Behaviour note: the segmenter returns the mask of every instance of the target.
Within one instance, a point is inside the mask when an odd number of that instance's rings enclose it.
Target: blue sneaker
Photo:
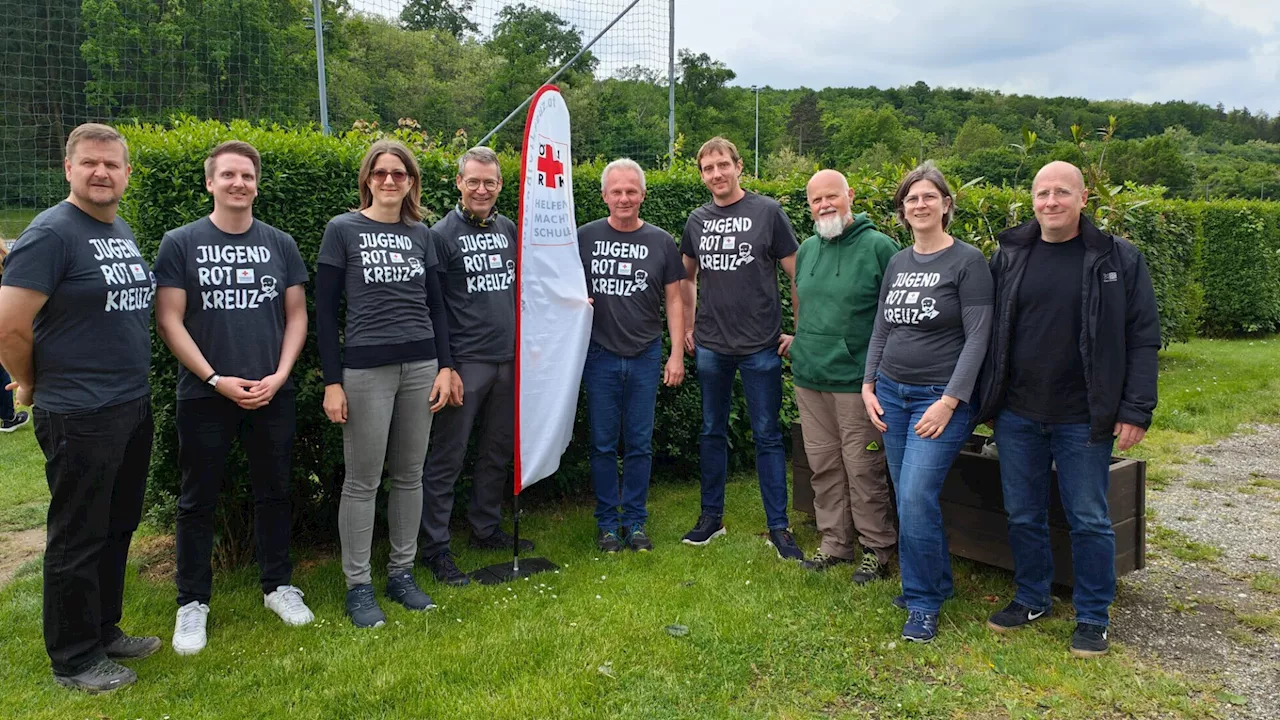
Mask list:
[[[908,641],[920,643],[928,643],[936,637],[937,633],[938,614],[919,611],[909,611],[908,619],[902,630],[902,638]]]
[[[345,611],[355,626],[361,628],[375,628],[384,625],[386,620],[384,613],[377,604],[372,585],[366,583],[351,588],[347,591],[345,603]]]
[[[418,611],[429,610],[437,606],[430,597],[418,587],[412,574],[408,570],[399,574],[389,576],[386,585],[386,597],[402,605],[409,610]]]

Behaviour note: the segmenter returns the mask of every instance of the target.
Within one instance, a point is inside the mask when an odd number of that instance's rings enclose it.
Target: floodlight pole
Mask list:
[[[602,30],[572,58],[558,69],[552,76],[542,83],[542,85],[551,84],[558,78],[570,67],[624,16],[641,1],[634,0],[624,9]],[[496,126],[485,135],[477,144],[483,146],[504,126],[527,106],[537,94],[536,90]],[[320,0],[314,0],[317,4]]]
[[[668,79],[669,90],[668,95],[669,106],[668,127],[669,134],[668,153],[669,163],[673,164],[675,160],[675,146],[676,124],[675,98],[675,0],[670,0],[669,7],[669,46]]]
[[[312,0],[314,16],[313,20],[317,55],[317,72],[320,115],[320,122],[323,134],[327,135],[331,132],[329,122],[327,104],[327,90],[324,51],[323,26],[321,0]]]
[[[752,89],[755,93],[755,148],[754,152],[755,158],[755,170],[754,175],[757,180],[759,177],[759,87],[753,84]]]

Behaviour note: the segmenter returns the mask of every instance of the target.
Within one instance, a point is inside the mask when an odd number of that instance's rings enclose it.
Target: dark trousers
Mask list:
[[[60,414],[34,408],[35,435],[46,458],[46,475],[51,497],[47,520],[47,542],[44,560],[43,625],[46,646],[55,675],[70,675],[105,656],[104,648],[123,634],[118,625],[121,619],[126,562],[131,538],[139,523],[151,454],[153,425],[149,395],[133,400],[86,413]]]
[[[462,378],[464,389],[464,401],[461,407],[447,406],[438,413],[434,421],[423,474],[423,499],[421,556],[428,558],[448,548],[450,540],[449,523],[452,513],[455,485],[462,468],[470,434],[478,420],[481,426],[477,443],[478,456],[473,471],[468,518],[474,535],[488,538],[499,526],[509,464],[514,458],[514,362],[501,363],[458,363],[455,368]]]
[[[294,392],[281,390],[266,407],[246,411],[224,397],[178,400],[177,413],[182,484],[176,519],[177,572],[177,602],[181,606],[196,600],[207,605],[211,599],[212,575],[211,558],[213,546],[216,503],[225,474],[226,459],[234,440],[238,437],[248,459],[254,502],[254,532],[263,594],[275,591],[278,586],[290,584],[292,567],[289,559],[291,454],[296,425]]]
[[[0,421],[8,421],[14,419],[15,415],[15,409],[13,391],[3,389],[11,382],[11,376],[0,366]]]

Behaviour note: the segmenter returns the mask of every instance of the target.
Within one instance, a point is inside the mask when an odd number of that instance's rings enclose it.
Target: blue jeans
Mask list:
[[[3,389],[12,381],[10,375],[0,366],[0,421],[6,421],[14,419],[15,413],[14,400],[12,391]]]
[[[696,366],[701,391],[703,422],[700,436],[701,510],[703,515],[723,517],[728,458],[728,427],[735,374],[740,371],[755,447],[757,471],[768,529],[782,529],[790,526],[786,510],[787,494],[785,453],[779,420],[782,398],[782,362],[773,346],[748,355],[730,355],[718,353],[696,345]]]
[[[657,338],[639,355],[632,357],[619,356],[593,341],[589,346],[583,374],[590,434],[590,470],[597,501],[595,515],[599,529],[613,531],[620,527],[645,522],[647,518],[646,504],[651,472],[655,404],[662,370],[661,357],[661,339]],[[620,434],[623,451],[621,485],[619,481],[617,461]]]
[[[941,398],[945,389],[945,385],[923,386],[900,384],[882,375],[877,376],[876,395],[884,412],[882,419],[887,426],[883,439],[886,457],[898,504],[899,532],[899,561],[902,586],[908,609],[930,613],[938,613],[944,600],[954,594],[949,551],[942,520],[939,497],[947,473],[969,435],[972,409],[968,403],[960,402],[940,437],[926,440],[915,433],[914,426],[928,409]]]
[[[996,417],[995,431],[1010,541],[1015,567],[1016,601],[1032,609],[1046,611],[1050,608],[1053,565],[1047,519],[1050,493],[1051,464],[1056,462],[1059,491],[1070,531],[1075,583],[1073,597],[1077,621],[1108,626],[1110,605],[1114,598],[1116,585],[1114,535],[1107,502],[1112,438],[1099,442],[1091,442],[1089,423],[1048,424],[1030,420],[1004,409]]]

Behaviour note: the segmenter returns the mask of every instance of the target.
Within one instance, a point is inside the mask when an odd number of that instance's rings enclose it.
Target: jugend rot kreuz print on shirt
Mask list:
[[[36,380],[35,401],[41,408],[56,413],[91,411],[136,399],[149,393],[151,307],[155,292],[154,277],[146,261],[141,257],[129,226],[117,216],[112,223],[102,223],[66,200],[39,214],[23,232],[6,259],[2,284],[34,290],[49,298],[35,317],[33,357]]]
[[[277,371],[285,327],[285,294],[288,288],[305,283],[309,277],[294,240],[287,234],[256,219],[243,234],[225,233],[206,217],[164,234],[154,267],[159,286],[182,289],[187,295],[183,323],[208,362],[218,374],[256,381]],[[214,397],[217,392],[179,363],[178,399]],[[282,389],[292,388],[291,380]]]
[[[738,202],[721,208],[712,201],[695,210],[685,224],[680,250],[685,256],[697,259],[699,270],[699,293],[694,330],[696,344],[718,353],[734,355],[751,354],[777,343],[781,330],[781,309],[779,300],[777,266],[778,260],[794,255],[799,247],[791,226],[777,201],[749,192]]]
[[[366,217],[361,212],[349,212],[332,219],[326,228],[317,263],[344,269],[344,291],[347,306],[344,341],[346,347],[401,344],[426,340],[435,336],[430,317],[425,310],[426,272],[435,272],[437,263],[436,246],[432,231],[421,223],[382,223]]]
[[[639,356],[662,332],[661,309],[667,286],[684,278],[685,274],[679,251],[670,235],[647,222],[633,232],[620,232],[612,228],[607,219],[599,219],[578,228],[579,249],[594,306],[591,340],[612,352],[625,357]]]
[[[889,290],[885,298],[884,317],[887,322],[894,325],[917,325],[921,322],[938,317],[941,313],[937,306],[937,299],[928,294],[941,283],[941,274],[936,272],[897,272],[889,280]]]
[[[484,232],[459,236],[456,241],[466,275],[466,291],[468,294],[509,290],[514,282],[515,264],[513,259],[507,259],[503,252],[511,249],[511,240],[504,234],[492,232]]]

